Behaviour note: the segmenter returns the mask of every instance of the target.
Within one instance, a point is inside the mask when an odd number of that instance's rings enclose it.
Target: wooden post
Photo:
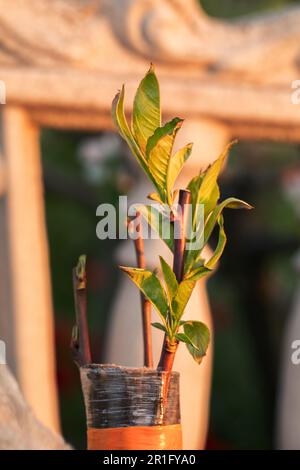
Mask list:
[[[14,373],[15,371],[14,338],[12,316],[12,304],[10,284],[10,278],[8,270],[9,262],[7,229],[6,222],[6,217],[7,207],[5,194],[6,192],[6,175],[2,149],[1,132],[1,128],[0,131],[0,201],[0,340],[4,341],[6,346],[6,362]]]
[[[54,334],[47,240],[45,223],[42,180],[39,143],[39,130],[33,123],[25,110],[17,107],[6,107],[4,113],[3,130],[7,183],[7,209],[9,237],[11,276],[13,299],[13,323],[15,343],[16,371],[18,380],[24,395],[39,419],[51,429],[58,430],[58,413],[55,374]]]
[[[0,199],[5,193],[6,185],[5,170],[3,160],[3,158],[0,154]]]

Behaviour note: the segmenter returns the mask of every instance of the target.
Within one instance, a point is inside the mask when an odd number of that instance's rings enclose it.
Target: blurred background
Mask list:
[[[241,142],[234,150],[221,180],[221,191],[225,196],[233,194],[248,201],[256,207],[250,216],[242,211],[227,211],[225,216],[228,244],[220,268],[208,283],[212,312],[215,325],[215,348],[210,426],[207,447],[211,449],[271,449],[274,445],[274,425],[278,377],[280,364],[279,355],[284,326],[292,305],[293,296],[298,279],[295,256],[300,246],[300,232],[297,189],[300,179],[300,146],[260,142]],[[98,241],[95,235],[95,206],[102,202],[116,203],[119,194],[126,194],[133,186],[138,174],[121,139],[113,134],[90,135],[44,129],[42,136],[42,149],[46,196],[46,211],[50,247],[52,282],[54,299],[57,349],[57,365],[63,433],[67,440],[77,447],[84,447],[84,414],[78,373],[70,357],[68,347],[74,315],[70,273],[79,253],[87,253],[90,284],[89,301],[89,319],[94,350],[101,358],[101,349],[106,339],[105,332],[111,304],[117,289],[120,275],[112,260],[119,241],[115,240]],[[294,1],[274,0],[206,0],[201,3],[210,15],[218,17],[233,17],[266,9],[275,9]]]
[[[221,191],[224,197],[232,194],[251,203],[256,209],[249,214],[242,211],[226,211],[225,224],[228,240],[222,264],[208,283],[208,287],[215,330],[215,346],[210,421],[207,449],[272,449],[275,445],[274,430],[280,368],[280,351],[285,327],[299,281],[297,255],[300,245],[299,203],[300,199],[300,146],[295,144],[241,141],[234,149],[221,179]],[[102,202],[115,204],[119,195],[129,193],[141,176],[125,145],[117,135],[109,132],[93,133],[63,132],[46,128],[42,130],[41,141],[48,235],[49,239],[55,323],[58,386],[63,436],[77,448],[85,448],[85,418],[78,373],[69,353],[70,334],[74,319],[71,271],[79,254],[88,254],[89,299],[89,320],[94,354],[100,359],[105,343],[112,302],[116,294],[121,276],[116,266],[114,255],[120,242],[116,240],[99,241],[95,234],[95,208]],[[268,10],[275,11],[283,6],[300,2],[295,0],[203,0],[202,5],[211,16],[227,18]]]
[[[219,269],[208,282],[211,306],[215,328],[215,347],[210,426],[208,448],[249,449],[272,449],[280,350],[285,323],[290,311],[295,289],[298,280],[296,254],[300,246],[299,217],[291,185],[293,181],[298,185],[300,179],[299,146],[256,142],[242,142],[235,147],[221,180],[221,188],[224,198],[232,194],[251,202],[255,207],[250,216],[242,211],[227,211],[225,215],[228,244]],[[106,339],[105,332],[112,302],[117,289],[120,274],[114,263],[114,253],[119,242],[112,240],[99,241],[95,236],[95,204],[102,202],[116,203],[119,194],[126,194],[135,183],[134,172],[130,167],[127,149],[121,140],[110,134],[92,136],[43,130],[42,141],[44,173],[46,189],[46,208],[51,260],[52,281],[54,298],[57,348],[57,364],[63,434],[75,447],[84,447],[84,433],[85,420],[78,372],[71,359],[68,347],[74,314],[70,272],[79,253],[88,254],[89,300],[89,321],[95,355],[100,358]],[[109,140],[114,144],[110,146],[102,145]]]

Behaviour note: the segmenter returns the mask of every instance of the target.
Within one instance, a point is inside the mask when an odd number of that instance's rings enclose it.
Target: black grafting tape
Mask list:
[[[91,364],[80,368],[81,379],[86,411],[88,428],[109,428],[133,426],[171,425],[180,423],[179,378],[179,373],[175,372],[170,373],[144,368],[130,368],[112,365],[103,365]],[[167,400],[163,398],[165,385],[169,379]]]

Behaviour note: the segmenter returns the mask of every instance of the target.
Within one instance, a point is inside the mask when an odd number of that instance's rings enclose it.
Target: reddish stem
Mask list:
[[[178,235],[176,239],[174,236],[174,247],[173,270],[179,284],[182,281],[184,268],[184,259],[186,240],[186,229],[187,215],[186,207],[184,207],[190,203],[190,192],[186,190],[180,190],[178,203],[180,211],[179,215],[175,221],[177,225],[177,233]],[[168,337],[165,334],[160,360],[158,365],[158,369],[168,372],[172,371],[175,356],[178,346],[178,341],[175,340],[171,343]]]
[[[142,322],[143,328],[144,357],[144,363],[145,367],[153,368],[152,342],[151,327],[151,304],[149,300],[141,293]],[[136,215],[138,222],[136,229],[138,236],[134,241],[135,248],[138,267],[142,269],[146,268],[145,256],[144,247],[144,242],[142,232],[142,228],[140,220],[141,219],[141,215],[138,211]]]

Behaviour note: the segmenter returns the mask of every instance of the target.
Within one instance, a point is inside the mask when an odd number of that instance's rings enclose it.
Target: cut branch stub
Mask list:
[[[88,331],[87,312],[86,280],[86,256],[82,255],[79,259],[77,266],[72,270],[73,280],[73,284],[74,300],[76,316],[76,323],[73,328],[72,332],[71,347],[74,361],[79,366],[80,366],[92,363],[89,335]]]

